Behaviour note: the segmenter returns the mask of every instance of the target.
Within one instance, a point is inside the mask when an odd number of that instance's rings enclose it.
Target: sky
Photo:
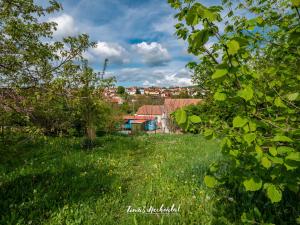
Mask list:
[[[167,4],[167,0],[61,0],[62,5],[64,10],[50,16],[49,21],[55,21],[58,25],[57,30],[54,34],[55,39],[59,39],[65,36],[72,36],[82,33],[86,33],[90,36],[91,40],[97,43],[96,47],[85,52],[85,57],[88,59],[91,66],[95,71],[101,71],[105,58],[109,59],[106,76],[115,76],[117,80],[117,85],[130,86],[188,86],[192,84],[191,79],[191,72],[184,67],[188,62],[196,59],[187,53],[187,45],[182,40],[178,40],[175,34],[175,28],[176,20],[173,18],[176,12]],[[218,4],[220,0],[204,0],[200,2],[206,5]],[[39,3],[44,4],[48,0],[38,0]]]

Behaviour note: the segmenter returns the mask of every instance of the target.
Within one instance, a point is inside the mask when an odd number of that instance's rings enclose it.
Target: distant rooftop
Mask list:
[[[145,105],[141,107],[140,107],[137,112],[138,115],[162,115],[164,110],[164,106],[162,105]]]
[[[161,115],[165,112],[167,113],[171,113],[175,111],[180,108],[190,105],[194,105],[198,104],[202,102],[202,99],[165,99],[164,105],[145,105],[139,108],[137,112],[138,115]]]

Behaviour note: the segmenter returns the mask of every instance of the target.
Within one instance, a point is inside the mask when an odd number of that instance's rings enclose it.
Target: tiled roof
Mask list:
[[[164,107],[167,112],[170,113],[175,111],[180,108],[190,105],[195,105],[200,103],[201,101],[202,103],[202,99],[165,99]]]
[[[137,116],[139,115],[133,116],[128,115],[123,117],[125,120],[153,120],[156,118],[153,116]]]
[[[162,105],[145,105],[141,107],[140,107],[137,112],[138,115],[162,115],[164,111],[164,106]]]
[[[131,122],[131,123],[136,124],[138,124],[146,122],[148,120],[134,120],[132,121]]]

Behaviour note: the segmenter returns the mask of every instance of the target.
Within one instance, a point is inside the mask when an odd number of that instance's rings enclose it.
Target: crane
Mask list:
[[[103,69],[102,72],[98,72],[98,75],[100,75],[102,80],[103,80],[106,70],[109,60],[106,58],[104,61]]]

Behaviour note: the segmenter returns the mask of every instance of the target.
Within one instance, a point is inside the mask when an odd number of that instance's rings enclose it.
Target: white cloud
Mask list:
[[[70,36],[73,36],[77,34],[79,30],[77,26],[73,17],[67,14],[63,14],[59,16],[54,18],[50,18],[49,21],[57,23],[57,29],[58,30],[54,31],[54,37],[59,38]]]
[[[138,44],[133,45],[133,49],[140,55],[142,56],[142,61],[146,64],[150,66],[160,66],[165,64],[171,60],[171,57],[167,49],[163,47],[162,46],[160,43],[154,42],[149,43],[143,42]]]
[[[120,45],[116,43],[111,43],[103,42],[99,41],[98,43],[97,41],[96,47],[91,49],[87,52],[85,53],[85,57],[91,62],[102,61],[106,58],[110,60],[110,62],[117,63],[128,63],[129,59],[127,51]]]
[[[59,24],[58,30],[54,36],[61,36],[72,35],[80,33],[88,33],[92,41],[98,41],[98,46],[94,49],[87,50],[84,55],[89,61],[92,67],[96,70],[102,71],[104,58],[109,58],[109,64],[106,76],[115,75],[118,81],[127,85],[131,83],[140,85],[144,82],[154,85],[167,86],[185,85],[190,82],[190,76],[182,71],[186,63],[190,60],[191,56],[186,53],[187,46],[186,42],[179,40],[173,35],[175,30],[173,26],[176,22],[173,16],[174,12],[169,6],[166,1],[141,1],[138,5],[131,1],[113,0],[109,1],[101,0],[80,0],[76,1],[64,1],[64,7],[68,13],[51,19]],[[133,45],[137,41],[142,42],[137,44]],[[129,64],[124,68],[124,63]],[[107,7],[103,8],[104,3]]]
[[[151,83],[147,80],[143,82],[142,85],[145,86],[154,86],[154,83]]]
[[[181,74],[173,73],[175,74],[166,75],[164,81],[161,80],[162,83],[166,83],[170,85],[168,86],[187,86],[192,85],[191,79],[189,78],[185,78],[177,76]]]
[[[173,15],[168,15],[170,16],[165,17],[161,20],[160,21],[153,24],[153,27],[154,31],[160,32],[167,33],[171,35],[174,35],[176,30],[175,27],[174,27],[177,21],[174,19]]]
[[[173,69],[163,68],[159,69],[147,68],[126,68],[119,70],[116,76],[118,83],[127,82],[140,83],[144,86],[167,86],[165,87],[172,86],[188,86],[192,84],[191,77],[191,73],[186,69]]]

